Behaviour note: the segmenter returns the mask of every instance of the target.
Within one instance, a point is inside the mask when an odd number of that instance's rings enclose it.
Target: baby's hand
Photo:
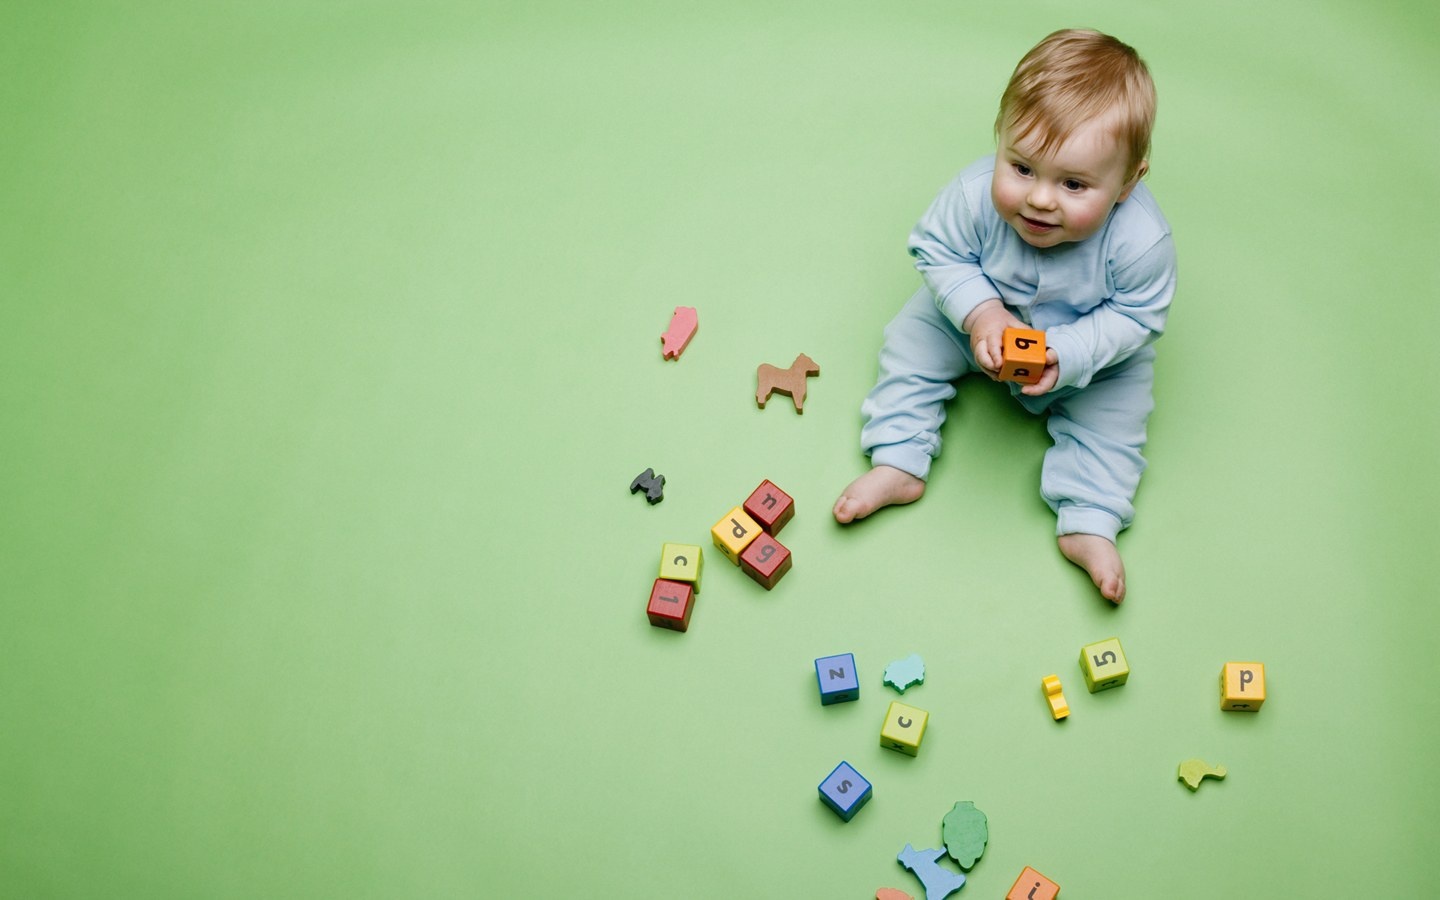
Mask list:
[[[963,326],[969,334],[972,354],[984,373],[993,380],[998,380],[1002,361],[1003,333],[1006,328],[1027,328],[1000,300],[988,300],[976,307],[967,318]]]
[[[1058,358],[1054,349],[1047,347],[1046,352],[1046,364],[1039,381],[1035,384],[1022,387],[1021,393],[1028,396],[1039,396],[1053,390],[1058,380]]]

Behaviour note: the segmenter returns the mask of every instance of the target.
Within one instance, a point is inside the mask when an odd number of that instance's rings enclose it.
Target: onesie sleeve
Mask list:
[[[966,196],[967,172],[958,177],[940,193],[910,235],[908,247],[916,268],[935,297],[937,306],[958,330],[963,330],[964,320],[975,307],[987,300],[1000,298],[1000,293],[981,268],[980,261],[984,225],[976,198]]]
[[[1139,256],[1113,271],[1114,291],[1110,297],[1072,323],[1052,327],[1046,330],[1047,341],[1056,351],[1059,377],[1056,387],[1072,386],[1083,388],[1104,368],[1127,359],[1138,350],[1159,338],[1163,331],[1176,283],[1176,264],[1173,240],[1167,231]]]

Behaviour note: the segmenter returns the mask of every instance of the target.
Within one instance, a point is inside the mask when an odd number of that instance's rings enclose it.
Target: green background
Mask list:
[[[0,25],[0,893],[7,897],[873,897],[876,887],[922,888],[894,859],[903,845],[940,846],[940,818],[960,799],[988,813],[992,840],[961,896],[999,898],[1030,864],[1075,898],[1429,895],[1439,877],[1436,457],[1440,18],[1434,3],[727,3],[267,3],[5,3]],[[883,326],[919,283],[904,249],[908,230],[953,173],[990,149],[994,108],[1012,66],[1041,36],[1072,24],[1099,27],[1135,44],[1151,63],[1161,99],[1149,181],[1175,229],[1182,280],[1161,352],[1138,523],[1121,538],[1131,596],[1113,610],[1057,552],[1037,482],[1045,430],[989,383],[963,384],[925,500],[843,529],[828,514],[837,492],[866,466],[856,438]],[[663,541],[707,543],[709,527],[766,477],[795,495],[794,570],[767,594],[712,551],[689,633],[650,628],[643,611]],[[880,749],[884,665],[917,651],[929,676],[903,699],[932,713],[917,759]],[[753,404],[755,367],[806,352],[821,365],[804,413]],[[1224,661],[1266,662],[1271,697],[1259,715],[1220,713],[1216,682]],[[843,758],[875,782],[875,799],[846,825],[819,803],[814,786]],[[1117,635],[1134,669],[1127,686],[1089,696],[1076,663],[1080,645]],[[811,660],[854,652],[864,685],[859,702],[821,708]],[[679,304],[698,307],[700,330],[679,362],[661,360],[658,336]],[[1176,764],[1195,755],[1230,768],[1193,795],[1175,779]],[[1064,680],[1072,718],[1052,724],[1038,685],[1052,671]],[[647,465],[667,476],[665,502],[651,507],[626,488]]]

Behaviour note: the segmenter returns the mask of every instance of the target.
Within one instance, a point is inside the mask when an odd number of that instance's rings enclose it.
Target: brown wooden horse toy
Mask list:
[[[803,408],[806,392],[808,376],[818,375],[820,370],[817,364],[809,357],[803,353],[798,356],[787,370],[763,363],[758,367],[757,374],[758,385],[756,399],[758,406],[763,409],[772,393],[776,392],[791,396],[796,413],[803,414]]]

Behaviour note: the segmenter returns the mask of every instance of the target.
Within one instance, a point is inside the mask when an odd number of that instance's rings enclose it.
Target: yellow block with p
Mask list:
[[[928,723],[928,712],[897,701],[892,701],[889,705],[881,731],[880,746],[916,757]]]
[[[1256,662],[1230,662],[1225,664],[1221,676],[1221,709],[1227,711],[1258,711],[1266,698],[1264,664]]]
[[[713,542],[732,563],[738,566],[740,562],[740,555],[761,532],[761,528],[742,508],[737,506],[728,512],[711,530]]]

